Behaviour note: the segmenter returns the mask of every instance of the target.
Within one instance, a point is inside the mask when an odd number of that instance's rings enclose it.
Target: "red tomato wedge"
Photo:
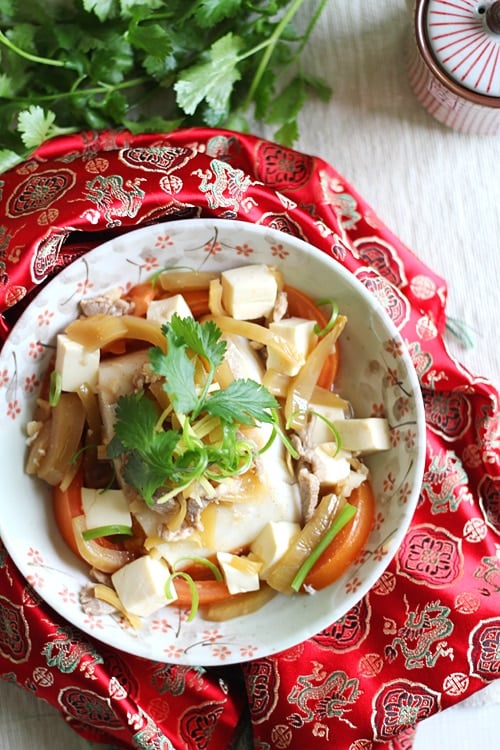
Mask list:
[[[357,507],[357,511],[353,518],[337,535],[319,558],[305,579],[305,584],[319,590],[327,586],[342,576],[359,555],[364,547],[373,526],[375,511],[375,500],[373,491],[369,482],[365,481],[360,487],[354,490],[348,498],[348,502]]]
[[[66,544],[75,554],[79,556],[79,551],[75,539],[73,527],[73,518],[82,515],[81,490],[83,481],[82,472],[78,472],[67,489],[63,491],[58,487],[54,487],[52,492],[54,517],[58,528],[61,535]]]

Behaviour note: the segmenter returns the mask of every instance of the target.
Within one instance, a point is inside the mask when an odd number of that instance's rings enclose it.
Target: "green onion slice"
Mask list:
[[[188,623],[192,621],[196,615],[199,605],[199,594],[195,583],[192,577],[183,571],[176,571],[169,576],[165,584],[165,594],[167,599],[172,599],[172,591],[171,589],[172,581],[177,577],[183,578],[188,584],[191,594],[191,607],[187,619]]]
[[[331,312],[330,317],[325,327],[321,329],[317,323],[314,327],[313,331],[317,336],[322,337],[329,333],[333,327],[337,319],[339,312],[339,308],[337,303],[334,299],[330,298],[324,298],[316,301],[316,306],[325,305],[331,305]]]
[[[51,407],[55,407],[59,401],[61,395],[62,389],[62,376],[58,371],[54,370],[50,375],[49,396],[49,403]]]
[[[217,566],[210,560],[206,558],[202,557],[192,556],[187,557],[182,557],[175,561],[175,566],[179,563],[185,561],[204,565],[209,568],[212,573],[216,581],[222,581],[223,577],[221,572]]]
[[[119,535],[133,536],[133,532],[132,527],[119,524],[113,524],[89,529],[82,532],[82,536],[85,541],[87,541],[98,538]]]
[[[309,412],[323,421],[328,427],[332,433],[336,443],[336,450],[332,457],[336,457],[341,449],[342,444],[341,437],[337,429],[333,423],[326,416],[315,410],[310,409]]]
[[[347,502],[334,519],[331,525],[317,544],[299,568],[291,583],[291,588],[298,593],[308,574],[321,555],[341,530],[356,514],[357,508]]]

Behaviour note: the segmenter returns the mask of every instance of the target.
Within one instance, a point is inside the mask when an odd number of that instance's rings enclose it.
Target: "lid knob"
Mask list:
[[[500,34],[500,0],[496,0],[487,8],[485,16],[486,23],[489,29],[495,34]]]

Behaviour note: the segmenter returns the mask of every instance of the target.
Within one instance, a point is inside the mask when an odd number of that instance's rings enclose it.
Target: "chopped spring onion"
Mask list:
[[[172,599],[172,591],[171,589],[172,581],[177,577],[183,578],[188,584],[191,594],[191,607],[186,621],[191,622],[195,617],[199,607],[199,594],[195,582],[191,576],[183,571],[174,571],[168,578],[165,584],[165,594],[167,599]]]
[[[54,370],[50,375],[49,398],[49,403],[51,407],[55,407],[59,401],[61,395],[62,389],[62,376],[58,371]]]
[[[317,323],[313,329],[314,333],[318,336],[321,337],[327,334],[333,327],[337,319],[339,312],[339,308],[337,303],[334,299],[328,298],[317,300],[316,304],[319,306],[328,304],[331,305],[331,312],[330,317],[325,327],[321,329]]]
[[[337,456],[341,449],[342,443],[340,434],[335,426],[326,416],[315,410],[308,410],[311,414],[317,417],[323,421],[328,427],[332,433],[336,443],[336,449],[333,457]]]
[[[125,525],[115,524],[87,529],[82,532],[82,536],[85,541],[87,541],[98,538],[119,535],[133,536],[133,532],[131,527]]]
[[[308,574],[321,555],[341,530],[356,514],[357,508],[347,502],[336,516],[331,525],[309,555],[302,564],[295,575],[291,583],[291,588],[298,593]]]
[[[216,581],[222,581],[223,577],[221,572],[217,566],[210,560],[203,557],[191,556],[189,557],[183,557],[178,559],[175,564],[176,565],[181,562],[188,561],[194,563],[203,565],[210,569]]]

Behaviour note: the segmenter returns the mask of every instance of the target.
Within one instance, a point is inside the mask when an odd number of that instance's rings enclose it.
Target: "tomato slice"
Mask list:
[[[365,481],[360,487],[354,490],[349,497],[348,502],[357,507],[357,511],[353,518],[337,535],[332,542],[319,558],[305,579],[305,584],[317,590],[322,589],[341,577],[358,556],[364,547],[371,531],[373,525],[375,512],[375,500],[373,490],[369,482]]]
[[[198,592],[199,602],[199,606],[202,607],[228,599],[232,596],[229,591],[224,581],[218,581],[214,579],[208,580],[193,580]],[[183,609],[189,609],[192,604],[192,594],[188,582],[179,577],[175,579],[173,583],[178,597],[173,604]]]
[[[288,299],[288,311],[291,315],[316,321],[321,329],[327,325],[328,320],[320,308],[312,298],[300,290],[292,286],[285,285],[285,289]],[[333,384],[340,365],[340,359],[339,342],[337,341],[335,349],[326,359],[318,380],[318,385],[326,389],[330,389]]]
[[[63,491],[57,486],[53,488],[52,495],[54,517],[59,531],[66,545],[79,557],[79,551],[75,540],[72,519],[83,514],[81,499],[81,491],[83,483],[83,473],[79,470],[67,489]]]

